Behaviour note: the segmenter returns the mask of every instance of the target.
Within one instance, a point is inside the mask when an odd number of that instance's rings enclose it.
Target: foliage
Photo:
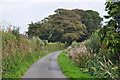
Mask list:
[[[105,28],[101,29],[100,35],[101,39],[101,43],[104,44],[105,44],[106,50],[106,51],[109,55],[109,57],[115,64],[117,59],[118,60],[120,60],[120,53],[119,55],[120,49],[119,51],[120,44],[119,33],[115,33],[115,29],[113,27],[111,28],[103,27]],[[104,32],[105,30],[105,34],[103,34]],[[115,58],[116,60],[114,60]],[[104,50],[104,49],[103,48],[103,50]],[[106,55],[107,55],[107,54],[106,53]]]
[[[112,63],[114,62],[108,57],[110,56],[106,50],[103,53],[103,50],[101,50],[106,48],[101,48],[99,41],[99,40],[95,42],[95,45],[93,42],[98,35],[98,32],[95,33],[95,35],[94,33],[90,39],[92,40],[88,40],[84,42],[80,43],[80,45],[79,46],[74,48],[75,47],[68,47],[67,52],[69,57],[75,64],[79,66],[82,72],[87,72],[91,74],[91,75],[96,77],[97,78],[117,78],[119,77],[118,73],[119,75],[119,62],[115,59],[113,60],[117,62],[117,64]],[[86,51],[84,47],[86,44],[87,48],[88,51]],[[97,45],[98,44],[100,45]]]
[[[70,45],[73,41],[82,41],[86,39],[88,35],[89,34],[90,34],[94,31],[95,31],[96,28],[99,27],[102,20],[99,16],[99,13],[95,11],[90,10],[86,11],[77,9],[73,10],[61,9],[57,9],[56,11],[55,9],[55,14],[49,16],[45,18],[40,22],[33,23],[29,24],[28,32],[27,32],[29,36],[29,37],[38,36],[43,40],[48,40],[50,42],[60,42],[65,43]],[[89,21],[92,20],[89,24],[88,26],[87,22]],[[89,29],[90,27],[90,31]],[[84,21],[85,20],[87,21]]]
[[[24,53],[24,55],[20,55],[23,53],[17,53],[13,55],[15,56],[12,55],[8,57],[5,59],[3,59],[3,74],[2,72],[3,76],[1,77],[6,78],[18,78],[22,77],[25,71],[36,61],[42,57],[48,54],[48,53],[33,52],[29,53]]]
[[[101,30],[99,30],[95,32],[91,37],[87,43],[86,42],[87,49],[91,54],[90,59],[86,62],[85,67],[90,70],[88,71],[93,75],[99,78],[118,78],[118,65],[117,65],[112,62],[117,61],[117,59],[115,58],[113,59],[109,58],[114,56],[116,55],[111,55],[109,52],[107,47],[106,46],[106,42],[104,42],[104,44],[100,42],[101,38],[100,39],[99,32]]]
[[[90,39],[81,43],[80,44],[79,46],[74,48],[75,47],[68,48],[68,51],[67,51],[71,60],[78,64],[81,68],[82,66],[81,71],[85,72],[89,72],[92,75],[98,78],[118,78],[119,76],[118,77],[119,71],[119,62],[117,58],[114,56],[116,56],[113,52],[112,54],[108,51],[108,47],[106,47],[107,42],[104,42],[104,44],[100,42],[101,40],[99,33],[100,33],[100,30],[98,30],[93,34],[91,35]],[[82,52],[85,45],[87,49],[87,51],[86,52]]]
[[[98,12],[92,10],[88,10],[84,11],[85,10],[83,10],[76,9],[72,11],[75,11],[79,16],[80,14],[82,23],[86,25],[86,28],[88,32],[87,36],[88,35],[89,36],[94,32],[95,32],[96,29],[100,28],[102,24],[101,25],[101,21],[102,21],[104,20],[100,17]]]
[[[90,55],[87,50],[85,44],[85,43],[89,41],[83,41],[85,42],[81,42],[79,45],[79,46],[76,47],[72,46],[68,47],[67,50],[68,55],[70,59],[74,61],[77,65],[81,67],[85,67],[85,64],[88,59],[89,61]]]
[[[81,44],[75,41],[73,42],[72,42],[71,46],[74,47],[76,47],[80,45]]]
[[[105,9],[108,13],[107,17],[106,15],[105,18],[110,19],[108,22],[108,26],[110,27],[114,27],[115,29],[120,28],[120,19],[119,21],[120,17],[120,1],[119,0],[116,2],[112,2],[108,0],[108,2],[106,2],[106,8]]]
[[[85,69],[86,67],[88,69],[90,74],[92,74],[92,75],[97,77],[98,78],[115,78],[113,79],[118,78],[119,75],[118,70],[118,65],[114,65],[110,59],[106,58],[106,56],[102,55],[95,54],[90,56],[92,57],[87,61],[85,65],[86,65]]]
[[[81,72],[81,70],[75,63],[71,61],[66,53],[67,52],[65,52],[61,53],[58,57],[58,63],[62,71],[66,76],[72,80],[76,80],[76,78],[93,78],[90,74]]]
[[[86,68],[88,68],[90,73],[95,76],[99,78],[118,78],[119,71],[118,70],[119,62],[116,54],[115,53],[111,53],[110,50],[110,45],[108,46],[107,44],[109,43],[106,41],[111,41],[112,45],[115,43],[113,40],[104,38],[106,39],[105,40],[101,42],[101,38],[99,34],[100,34],[100,30],[99,30],[93,34],[89,40],[90,41],[86,43],[87,49],[91,54],[90,58],[91,57],[88,61],[87,61],[85,65],[86,65]],[[115,45],[117,46],[112,47],[112,49],[117,49],[116,47],[119,45]],[[108,37],[112,37],[110,34],[109,34],[106,34],[111,36]]]
[[[45,46],[47,50],[55,51],[54,50],[56,51],[59,50],[62,50],[66,48],[65,45],[66,44],[60,43],[50,43],[46,46]]]
[[[16,36],[17,39],[20,39],[20,35],[21,36],[19,32],[19,28],[15,28],[15,26],[12,31],[12,34]]]
[[[42,46],[46,46],[48,44],[47,40],[41,40],[39,37],[35,36],[31,39],[31,40],[37,43],[37,45]]]
[[[90,36],[89,41],[85,44],[87,48],[87,49],[91,54],[98,53],[99,53],[100,47],[101,47],[100,42],[99,30],[98,30]]]
[[[36,61],[42,57],[46,55],[51,52],[58,51],[56,50],[61,50],[65,48],[65,45],[63,44],[56,44],[58,43],[50,44],[49,43],[45,46],[46,45],[42,46],[41,46],[37,43],[35,39],[30,40],[25,38],[21,36],[20,35],[20,39],[17,39],[17,37],[11,33],[3,33],[2,36],[2,72],[3,70],[2,75],[2,77],[5,78],[18,78],[22,77],[25,71]]]
[[[120,78],[119,73],[120,75],[120,48],[120,30],[119,32],[120,24],[119,20],[120,18],[120,1],[116,2],[108,2],[110,1],[106,2],[106,10],[107,10],[109,15],[104,17],[109,19],[109,20],[105,26],[98,30],[94,33],[93,33],[88,41],[83,45],[81,46],[85,46],[86,44],[87,49],[87,53],[88,51],[90,54],[88,59],[86,60],[82,60],[82,58],[85,58],[82,53],[80,53],[80,46],[75,48],[72,48],[72,47],[68,49],[68,55],[76,64],[77,60],[80,66],[81,66],[81,63],[83,67],[84,68],[81,68],[81,71],[86,72],[88,72],[94,76],[96,76],[98,78],[111,78],[113,79]],[[78,56],[83,56],[79,58],[81,59],[78,59]],[[87,12],[91,13],[93,12],[89,11]],[[82,64],[82,63],[83,61],[85,64]],[[98,13],[94,14],[97,15],[97,14]],[[77,54],[78,52],[79,54]],[[94,15],[93,16],[94,18]]]
[[[98,29],[97,35],[95,32],[93,35],[90,39],[90,41],[88,45],[87,43],[88,48],[94,56],[91,56],[91,58],[86,64],[87,68],[89,68],[89,69],[92,74],[98,76],[96,77],[111,78],[119,78],[119,74],[120,74],[119,70],[120,52],[120,36],[119,38],[120,34],[119,32],[120,24],[119,20],[120,18],[120,1],[116,2],[108,2],[110,1],[106,2],[106,11],[108,11],[108,16],[106,16],[104,17],[110,20],[108,21],[106,26],[105,26],[99,30]],[[97,71],[92,71],[91,67],[92,67]]]
[[[120,44],[120,32],[116,30],[119,30],[120,28],[120,21],[119,23],[120,19],[120,1],[117,2],[106,2],[106,12],[107,10],[109,15],[107,16],[105,16],[105,18],[109,18],[110,19],[107,24],[107,25],[103,27],[100,31],[100,35],[99,33],[101,40],[101,42],[103,45],[104,43],[107,48],[107,50],[110,56],[110,58],[115,64],[117,59],[118,60],[120,60],[120,48],[119,50]],[[115,58],[116,60],[114,60]]]

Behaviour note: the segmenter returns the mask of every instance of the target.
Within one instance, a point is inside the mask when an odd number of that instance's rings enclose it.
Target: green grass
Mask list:
[[[23,57],[18,55],[10,56],[9,58],[5,59],[3,59],[3,65],[7,67],[8,68],[3,69],[4,71],[2,78],[18,78],[22,77],[28,68],[35,62],[41,58],[52,52],[56,52],[54,51],[49,51],[45,53],[41,53],[39,52],[40,53],[37,52],[27,53],[25,57],[24,55]],[[20,54],[19,52],[18,54]]]
[[[36,61],[42,57],[48,54],[49,53],[44,53],[40,55],[38,55],[34,52],[32,52],[36,54],[34,55],[31,53],[26,53],[30,55],[22,56],[16,55],[12,56],[8,56],[10,57],[6,59],[3,59],[3,65],[7,67],[6,68],[2,70],[4,70],[4,74],[3,72],[4,75],[1,77],[6,78],[20,78],[29,67]]]
[[[50,53],[53,52],[65,49],[65,45],[63,44],[54,43],[52,44],[48,44],[45,46],[39,46],[35,41],[24,38],[21,35],[20,39],[17,39],[16,36],[10,33],[3,33],[2,38],[2,78],[21,78],[27,69],[35,62],[44,56],[45,56]]]
[[[84,73],[80,71],[80,67],[79,67],[69,59],[65,52],[61,53],[58,57],[58,63],[62,71],[66,77],[75,79],[76,78],[94,78],[88,73]]]

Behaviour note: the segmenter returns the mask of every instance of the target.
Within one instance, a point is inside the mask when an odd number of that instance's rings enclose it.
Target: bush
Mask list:
[[[100,56],[96,54],[95,53],[92,57],[91,55],[91,59],[89,59],[86,63],[86,68],[88,68],[90,73],[94,76],[96,76],[98,78],[118,78],[118,73],[119,75],[118,70],[118,66],[113,64],[110,59],[106,59],[106,57],[104,56]]]
[[[86,44],[87,49],[90,53],[94,54],[95,53],[99,53],[100,49],[100,37],[98,33],[99,33],[99,30],[97,31],[91,35],[90,39],[89,40]]]
[[[3,70],[2,74],[2,78],[20,78],[24,73],[30,66],[31,65],[37,60],[51,52],[58,51],[56,50],[61,50],[65,48],[64,46],[65,46],[64,44],[58,45],[57,43],[51,44],[53,45],[49,44],[45,46],[41,46],[37,44],[41,44],[41,42],[36,42],[37,39],[31,40],[29,40],[21,36],[20,39],[17,39],[16,36],[11,33],[3,33],[2,36],[2,72]]]
[[[96,76],[98,78],[114,78],[114,79],[119,77],[119,62],[117,58],[113,58],[114,56],[118,56],[113,54],[115,53],[111,54],[108,50],[109,50],[109,47],[107,47],[107,42],[105,42],[105,40],[101,42],[101,38],[99,34],[99,30],[96,31],[96,32],[91,35],[90,39],[81,43],[80,44],[78,47],[72,48],[74,47],[68,48],[68,54],[71,59],[81,67],[82,67],[81,70],[81,71],[86,72],[86,71],[93,75],[94,76]]]
[[[21,36],[19,32],[19,28],[15,28],[15,26],[13,30],[12,29],[12,34],[16,36],[17,39],[20,39]]]
[[[85,64],[89,58],[90,54],[87,52],[85,44],[87,41],[83,41],[85,42],[81,42],[79,46],[77,43],[78,46],[77,47],[73,47],[69,48],[68,46],[67,51],[67,52],[70,58],[71,59],[81,67],[84,67],[85,65]],[[74,43],[76,44],[75,41]]]
[[[81,44],[75,41],[73,42],[72,42],[71,46],[74,47],[76,47],[80,45]]]
[[[99,78],[118,78],[119,71],[118,70],[118,64],[119,66],[117,59],[118,58],[110,58],[115,56],[117,55],[113,55],[115,54],[109,52],[109,47],[106,45],[109,44],[105,41],[107,41],[106,39],[102,41],[101,41],[102,39],[100,35],[99,36],[100,32],[99,31],[101,30],[99,30],[92,35],[91,36],[88,42],[86,43],[87,49],[91,54],[90,58],[91,57],[88,61],[87,61],[85,65],[86,65],[86,68],[88,68],[90,73],[95,76]],[[115,63],[114,62],[114,61],[118,63],[117,64]]]
[[[119,50],[120,44],[120,39],[119,38],[120,34],[119,36],[120,33],[115,32],[115,28],[111,27],[110,28],[106,27],[103,27],[100,31],[99,36],[100,34],[101,42],[101,46],[102,44],[101,49],[102,52],[106,51],[106,54],[105,55],[113,61],[111,62],[115,62],[113,63],[117,64],[116,61],[118,62],[120,59],[120,48]]]
[[[49,43],[48,42],[47,40],[44,40],[44,44],[45,46]]]

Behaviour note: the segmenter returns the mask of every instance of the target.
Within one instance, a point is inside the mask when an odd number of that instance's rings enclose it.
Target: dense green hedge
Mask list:
[[[101,38],[99,34],[99,30],[97,31],[90,37],[89,42],[86,43],[87,48],[91,55],[90,57],[91,57],[86,63],[86,68],[89,69],[90,73],[95,76],[99,78],[118,78],[119,76],[119,68],[118,68],[120,63],[119,62],[118,57],[117,59],[118,55],[109,51],[110,47],[109,49],[109,46],[107,46],[107,42],[102,41],[101,43]],[[117,52],[117,50],[119,49],[115,48]],[[113,43],[112,45],[114,45],[114,40]]]
[[[2,77],[5,78],[18,78],[22,77],[25,71],[36,61],[42,57],[48,54],[49,53],[59,50],[61,50],[65,48],[65,45],[60,43],[59,44],[57,43],[51,43],[44,46],[41,46],[36,43],[36,41],[32,40],[28,40],[28,39],[21,36],[20,35],[18,39],[15,35],[14,35],[10,33],[3,33],[2,36],[2,70],[3,68]]]

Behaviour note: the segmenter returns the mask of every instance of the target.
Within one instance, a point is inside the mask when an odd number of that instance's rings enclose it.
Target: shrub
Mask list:
[[[99,30],[97,31],[93,34],[91,35],[90,39],[81,43],[80,44],[78,47],[69,47],[67,51],[70,58],[81,67],[82,67],[81,70],[81,71],[86,72],[86,71],[93,75],[94,76],[98,78],[114,78],[114,79],[119,77],[119,60],[118,62],[117,58],[110,58],[114,56],[114,54],[112,54],[107,50],[109,50],[106,44],[107,44],[107,42],[105,43],[106,42],[101,42],[100,36],[99,34]],[[113,61],[113,60],[117,62],[115,64]]]
[[[111,60],[110,59],[106,59],[106,57],[104,56],[100,56],[96,54],[95,53],[92,57],[91,55],[91,59],[89,59],[86,63],[86,68],[88,68],[90,73],[94,76],[96,76],[98,78],[118,78],[118,73],[119,75],[118,70],[118,66],[113,64]]]
[[[53,45],[49,44],[45,46],[41,46],[37,44],[39,44],[42,42],[36,42],[37,39],[29,40],[21,36],[20,39],[17,39],[16,36],[11,33],[3,33],[2,38],[2,72],[3,70],[2,74],[2,78],[20,78],[23,74],[28,68],[29,67],[37,60],[51,52],[64,49],[66,47],[64,47],[65,45],[64,44],[58,45],[57,43],[51,44]]]
[[[21,36],[19,32],[19,28],[15,28],[15,26],[12,31],[12,34],[16,36],[17,39],[20,39]]]
[[[99,34],[99,30],[96,32],[92,35],[91,36],[88,42],[86,43],[87,49],[91,54],[90,58],[91,57],[88,61],[87,61],[85,65],[86,65],[86,68],[88,68],[90,73],[95,76],[99,78],[118,78],[119,71],[118,70],[118,64],[119,66],[117,59],[118,58],[110,58],[116,56],[114,53],[109,52],[109,47],[106,45],[109,43],[105,42],[108,40],[106,39],[102,41],[100,40],[102,39]]]
[[[87,41],[83,41],[85,42],[80,43],[80,45],[76,47],[67,48],[67,52],[70,58],[76,63],[80,66],[83,67],[85,66],[85,64],[89,58],[90,54],[87,52],[85,44]]]
[[[47,40],[44,40],[44,44],[45,46],[49,43],[48,42]]]
[[[99,33],[98,35],[99,30],[97,31],[91,35],[90,39],[89,40],[86,44],[87,49],[90,53],[94,54],[95,53],[99,53],[100,49],[100,38]]]
[[[73,42],[72,42],[71,46],[74,47],[76,47],[80,45],[81,44],[75,41]]]

